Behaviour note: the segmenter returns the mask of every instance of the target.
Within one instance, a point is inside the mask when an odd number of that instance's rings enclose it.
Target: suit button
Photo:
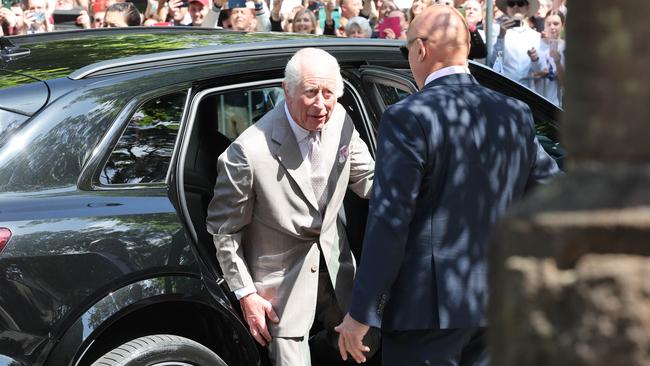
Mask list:
[[[313,273],[317,272],[318,268],[318,265],[313,265],[311,268],[311,272]]]

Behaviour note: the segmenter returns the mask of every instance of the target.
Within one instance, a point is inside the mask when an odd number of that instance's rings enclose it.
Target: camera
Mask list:
[[[44,12],[34,12],[33,15],[33,19],[35,23],[43,23],[45,22],[45,18],[46,16]]]

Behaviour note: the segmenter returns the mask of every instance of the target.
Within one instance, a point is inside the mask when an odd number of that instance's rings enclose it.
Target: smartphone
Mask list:
[[[401,34],[401,30],[400,17],[385,17],[382,22],[378,25],[379,37],[382,38],[386,38],[385,29],[391,29],[394,33],[396,38],[399,38]]]
[[[181,6],[179,6],[185,8],[189,7],[189,0],[182,0],[181,2]]]
[[[513,27],[520,27],[522,23],[523,22],[519,19],[515,19],[513,22],[514,26],[513,24]]]
[[[36,23],[43,23],[45,22],[45,18],[46,16],[44,12],[34,12],[33,15],[33,21]]]

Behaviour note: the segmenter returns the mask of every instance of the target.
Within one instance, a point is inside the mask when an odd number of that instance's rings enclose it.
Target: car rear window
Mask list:
[[[176,140],[186,98],[186,92],[177,92],[152,99],[142,105],[133,115],[126,129],[111,154],[99,177],[100,183],[104,185],[161,183],[165,181]]]

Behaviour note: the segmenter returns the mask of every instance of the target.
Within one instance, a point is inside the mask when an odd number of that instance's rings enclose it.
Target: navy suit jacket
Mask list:
[[[452,74],[432,81],[421,90],[387,109],[380,122],[375,176],[360,266],[356,276],[350,313],[354,319],[386,331],[401,330],[466,328],[486,325],[487,284],[487,244],[491,227],[513,202],[522,197],[528,188],[559,173],[558,165],[542,148],[536,138],[532,114],[525,103],[483,87],[470,74]]]

